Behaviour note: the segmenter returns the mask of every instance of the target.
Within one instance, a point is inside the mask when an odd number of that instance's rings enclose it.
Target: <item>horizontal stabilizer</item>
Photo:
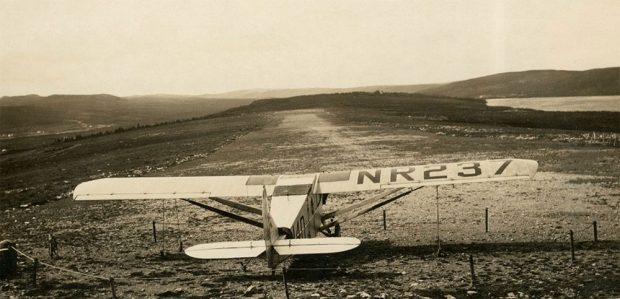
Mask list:
[[[209,243],[196,245],[185,249],[185,254],[191,257],[201,259],[221,259],[244,258],[250,258],[257,257],[265,251],[265,240],[260,240],[258,241],[247,241],[225,242]]]
[[[360,240],[355,238],[345,237],[338,238],[320,238],[298,239],[284,239],[276,241],[274,245],[275,250],[281,255],[293,255],[316,254],[321,254],[336,253],[350,250],[355,248],[360,245]]]

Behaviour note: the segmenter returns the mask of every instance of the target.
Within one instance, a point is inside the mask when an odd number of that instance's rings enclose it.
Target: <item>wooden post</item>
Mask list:
[[[573,229],[569,231],[570,241],[571,256],[571,260],[574,264],[575,260],[574,243]]]
[[[157,238],[156,225],[155,221],[152,221],[152,228],[153,236],[153,240],[156,244],[157,241]]]
[[[36,281],[37,279],[37,271],[38,265],[39,263],[37,258],[36,257],[33,261],[33,265],[32,280],[33,287],[36,287],[37,283]]]
[[[383,226],[384,230],[387,230],[386,212],[385,208],[384,210],[383,208]]]
[[[593,227],[594,241],[595,243],[598,242],[598,238],[597,225],[597,221],[593,221]]]
[[[439,185],[436,185],[436,224],[437,250],[435,254],[438,257],[441,253],[441,242],[439,228],[440,230],[440,224],[439,205],[439,190],[438,192]]]
[[[166,227],[165,208],[165,204],[166,200],[164,198],[162,201],[162,228],[161,239],[162,249],[161,247],[162,257],[164,255],[166,248],[165,238],[167,234],[166,231]]]
[[[112,296],[113,299],[116,299],[117,298],[116,293],[114,281],[114,278],[110,277],[109,280]]]
[[[15,245],[11,241],[7,240],[0,241],[0,279],[9,279],[17,274],[17,254],[13,246]]]
[[[489,232],[488,219],[488,208],[485,208],[485,232],[487,233]]]
[[[282,271],[283,276],[283,280],[285,288],[285,294],[287,299],[289,299],[289,292],[287,280],[287,268],[285,267],[283,267],[283,273]]]
[[[48,234],[49,248],[49,254],[51,259],[56,259],[54,258],[58,257],[58,243],[55,237],[50,234]]]
[[[477,283],[475,275],[474,263],[473,256],[471,255],[469,255],[469,262],[471,278],[471,283],[472,287],[475,287]]]

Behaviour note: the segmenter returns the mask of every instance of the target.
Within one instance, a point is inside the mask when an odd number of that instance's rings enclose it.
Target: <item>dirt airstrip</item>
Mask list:
[[[540,161],[540,172],[531,180],[512,181],[424,188],[386,207],[387,230],[383,230],[382,211],[378,210],[343,225],[342,235],[360,238],[363,244],[353,251],[335,255],[295,257],[283,263],[289,268],[288,287],[292,298],[321,297],[430,298],[493,298],[588,297],[611,298],[620,296],[620,193],[618,177],[558,171],[555,161],[569,151],[582,151],[604,156],[609,162],[591,167],[619,167],[619,149],[551,146],[533,141],[511,141],[520,146],[505,150],[506,142],[496,139],[451,136],[409,129],[343,122],[334,111],[298,110],[270,114],[270,125],[237,138],[203,159],[194,159],[152,174],[157,176],[251,174],[285,174],[343,170],[361,168],[504,158],[532,158]],[[280,269],[273,278],[262,260],[201,261],[188,258],[178,252],[180,240],[184,247],[205,242],[262,239],[262,230],[215,215],[179,201],[137,201],[84,203],[63,200],[44,205],[2,211],[1,238],[14,240],[20,250],[45,262],[87,274],[115,278],[116,295],[121,298],[172,297],[190,298],[262,296],[281,298],[285,295]],[[111,298],[109,282],[95,278],[65,273],[46,267],[39,269],[37,288],[30,286],[30,262],[20,257],[20,277],[1,283],[0,297]],[[372,194],[331,195],[326,208],[336,209]],[[60,258],[53,260],[47,256],[47,234],[53,234],[59,242]],[[576,262],[571,262],[568,234],[573,229],[576,246]],[[471,254],[475,262],[476,285],[472,285],[468,258]],[[593,243],[592,221],[597,221],[599,243]],[[484,215],[486,207],[489,212],[489,232],[485,232]],[[259,206],[259,199],[237,199],[243,203]],[[153,242],[152,221],[156,221],[158,243]],[[440,255],[436,255],[438,237],[441,245]],[[440,225],[437,229],[437,205]]]

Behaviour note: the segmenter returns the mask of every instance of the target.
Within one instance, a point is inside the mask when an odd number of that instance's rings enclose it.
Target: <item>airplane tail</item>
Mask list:
[[[273,269],[280,263],[280,257],[288,255],[319,254],[335,253],[350,250],[355,248],[360,244],[360,240],[353,238],[318,238],[296,239],[281,239],[277,228],[270,214],[270,199],[264,189],[263,195],[262,206],[264,240],[252,241],[221,242],[195,245],[186,249],[185,253],[189,256],[202,259],[217,259],[248,258],[257,257],[265,253],[267,261],[269,267]]]
[[[265,251],[265,242],[261,240],[259,241],[246,241],[224,242],[201,244],[189,247],[185,250],[185,254],[193,258],[206,259],[222,259],[245,258],[252,258],[257,257]]]
[[[321,238],[299,239],[286,239],[278,240],[271,244],[272,248],[272,253],[279,258],[280,256],[293,255],[324,254],[342,252],[356,248],[360,243],[359,239],[347,237],[340,237],[338,238]],[[189,247],[184,252],[189,256],[201,259],[222,259],[245,258],[252,258],[259,257],[266,249],[264,240],[257,240],[253,241],[243,241],[221,242],[202,244]]]
[[[267,195],[265,186],[263,186],[262,211],[263,220],[264,238],[265,250],[268,267],[272,269],[276,267],[279,262],[279,257],[278,253],[274,249],[274,243],[278,240],[279,236],[278,230],[270,213],[270,199]]]

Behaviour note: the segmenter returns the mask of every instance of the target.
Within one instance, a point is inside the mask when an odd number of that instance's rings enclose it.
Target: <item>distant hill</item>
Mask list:
[[[581,71],[537,70],[503,73],[450,83],[421,90],[420,93],[431,95],[465,98],[479,98],[483,99],[492,98],[535,97],[587,96],[620,95],[620,67],[613,67]]]
[[[244,99],[208,99],[200,97],[184,96],[145,96],[124,98],[103,94],[96,95],[53,95],[46,97],[31,95],[0,98],[0,138],[34,135],[42,135],[75,132],[112,129],[118,127],[133,126],[138,124],[142,125],[208,115],[242,105],[249,104],[252,100]]]
[[[205,94],[200,97],[210,98],[227,99],[258,99],[281,98],[285,98],[298,96],[324,94],[348,93],[355,92],[378,92],[393,93],[414,93],[437,86],[439,84],[418,84],[416,85],[380,85],[359,87],[347,88],[309,88],[287,89],[255,89],[239,90],[230,92],[215,94]]]
[[[609,132],[620,132],[620,112],[554,112],[525,109],[516,109],[508,107],[493,107],[487,106],[485,101],[476,99],[467,99],[419,94],[391,93],[380,94],[355,92],[351,93],[313,95],[279,99],[256,100],[250,104],[230,109],[219,114],[225,116],[245,114],[256,112],[266,112],[301,109],[327,109],[336,112],[340,118],[344,118],[354,122],[371,123],[392,123],[400,125],[416,122],[485,124],[495,126],[504,126],[534,128],[545,128],[575,130],[585,130]]]
[[[450,98],[461,99],[475,99],[521,97],[542,97],[620,95],[620,67],[581,71],[538,70],[504,73],[444,84],[394,85],[382,85],[348,88],[265,89],[242,90],[216,94],[208,94],[192,96],[163,94],[123,97],[104,94],[92,95],[53,95],[45,97],[34,95],[30,95],[0,98],[0,139],[21,136],[57,134],[99,130],[109,130],[114,128],[157,123],[208,115],[249,104],[254,100],[292,98],[289,102],[267,102],[271,105],[261,105],[259,109],[291,107],[290,109],[315,106],[317,101],[329,106],[335,104],[324,100],[337,102],[346,105],[356,102],[355,98],[360,98],[362,93],[376,95],[370,98],[377,102],[371,105],[375,109],[385,110],[387,106],[395,104],[385,99],[397,97],[399,102],[410,97],[401,97],[396,94],[420,94],[432,97],[424,97],[424,101]],[[442,109],[456,109],[464,103],[449,101],[451,105],[443,106]],[[343,97],[327,97],[320,95],[341,94]]]

